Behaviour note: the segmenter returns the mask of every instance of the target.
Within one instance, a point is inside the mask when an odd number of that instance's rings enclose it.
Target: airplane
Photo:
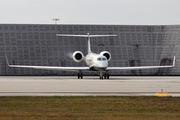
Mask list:
[[[78,72],[77,76],[79,80],[81,78],[83,78],[83,76],[82,72],[87,71],[99,71],[100,73],[100,79],[109,79],[109,72],[112,71],[130,70],[146,69],[159,68],[170,68],[175,66],[175,55],[173,61],[173,65],[161,66],[145,66],[127,67],[108,67],[108,63],[111,59],[111,54],[107,51],[102,51],[100,54],[94,53],[91,51],[90,38],[97,37],[103,37],[114,36],[118,36],[116,35],[90,35],[88,32],[87,35],[83,35],[65,34],[56,34],[56,36],[58,36],[83,37],[88,38],[88,44],[87,53],[88,53],[85,57],[81,51],[75,51],[72,56],[73,60],[76,62],[80,62],[84,60],[86,62],[87,66],[88,67],[64,67],[46,66],[34,66],[16,65],[10,65],[8,61],[7,56],[4,57],[6,57],[7,65],[10,67],[15,67],[28,68],[39,69],[54,70],[69,71]],[[104,76],[103,73],[103,72],[105,72]]]

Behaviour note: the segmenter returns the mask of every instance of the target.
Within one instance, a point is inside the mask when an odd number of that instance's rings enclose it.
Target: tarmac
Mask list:
[[[85,75],[83,79],[77,79],[77,76],[0,76],[0,96],[154,96],[154,94],[158,92],[162,92],[161,89],[164,92],[169,93],[166,95],[171,96],[180,96],[180,77],[178,76],[162,76],[164,77],[158,76],[110,76],[110,79],[105,79],[101,80],[100,81],[99,76],[86,76]]]

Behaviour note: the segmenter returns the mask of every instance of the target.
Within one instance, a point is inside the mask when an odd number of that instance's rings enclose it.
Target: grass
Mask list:
[[[49,119],[68,119],[68,120],[72,119],[76,119],[80,120],[89,119],[97,120],[101,119],[106,120],[113,120],[124,119],[129,120],[134,119],[142,119],[149,120],[160,119],[162,120],[167,119],[169,120],[180,119],[180,97],[150,97],[142,96],[138,97],[122,96],[85,96],[87,97],[81,96],[69,96],[63,97],[59,96],[47,97],[32,97],[20,96],[18,97],[0,97],[0,120],[13,119],[23,120],[36,119],[40,120]]]

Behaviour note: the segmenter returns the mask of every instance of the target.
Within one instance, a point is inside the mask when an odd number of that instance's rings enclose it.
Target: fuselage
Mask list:
[[[102,71],[106,70],[106,69],[108,66],[108,62],[106,57],[102,55],[94,53],[90,52],[92,53],[87,54],[85,58],[86,65],[87,64],[90,68],[90,70],[98,70]]]

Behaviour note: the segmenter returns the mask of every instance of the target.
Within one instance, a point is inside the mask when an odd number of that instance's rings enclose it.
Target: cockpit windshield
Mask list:
[[[103,61],[106,61],[106,58],[102,58]]]
[[[97,58],[97,61],[106,61],[106,58]]]
[[[101,58],[97,58],[98,61],[101,61]]]

